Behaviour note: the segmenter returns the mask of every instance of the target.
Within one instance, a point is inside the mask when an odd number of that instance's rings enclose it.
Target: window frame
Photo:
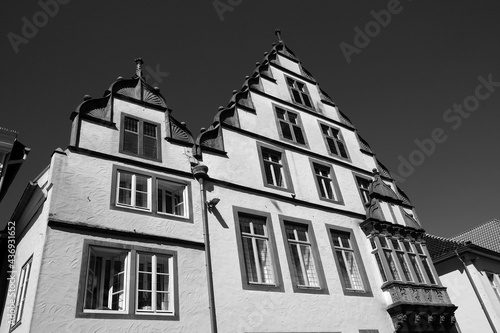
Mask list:
[[[343,291],[345,296],[354,296],[373,297],[373,295],[369,281],[368,276],[366,272],[359,248],[355,237],[353,229],[337,226],[329,224],[325,224],[332,251],[336,266]],[[336,252],[337,248],[334,244],[332,237],[332,231],[347,234],[349,234],[349,238],[352,252],[354,253],[354,257],[356,261],[361,279],[363,283],[364,290],[352,289],[348,289],[345,284],[342,274],[340,270],[340,264]]]
[[[161,124],[156,122],[151,121],[129,114],[125,113],[121,113],[120,131],[120,135],[119,152],[126,155],[138,157],[143,158],[148,160],[162,162],[161,145]],[[138,127],[138,153],[136,154],[132,152],[126,151],[124,149],[125,123],[125,118],[128,118],[135,120],[139,122]],[[156,126],[156,142],[157,156],[156,158],[147,156],[144,155],[144,123],[148,123]]]
[[[139,246],[122,243],[118,243],[89,239],[83,241],[82,255],[75,316],[77,318],[110,319],[130,319],[153,320],[179,320],[179,297],[178,276],[177,251],[166,249]],[[85,304],[84,304],[87,280],[87,276],[91,247],[108,248],[114,250],[119,250],[128,251],[129,264],[127,266],[128,271],[125,274],[127,290],[125,290],[126,310],[122,312],[101,310],[84,310]],[[137,292],[137,272],[138,268],[137,253],[144,253],[169,256],[171,257],[173,270],[173,277],[172,291],[174,300],[173,305],[173,309],[171,313],[156,313],[152,314],[137,312],[136,308]]]
[[[193,223],[192,193],[191,182],[186,180],[144,171],[145,170],[139,170],[119,165],[113,165],[112,170],[112,178],[110,202],[110,209],[158,217],[185,222]],[[150,207],[147,209],[136,208],[118,203],[119,180],[118,173],[121,172],[130,173],[142,176],[149,177],[150,187],[150,191],[148,191],[148,202],[150,202]],[[158,181],[164,181],[178,185],[185,186],[183,198],[184,202],[184,215],[178,215],[160,212],[158,208]]]
[[[369,185],[367,189],[366,189],[362,187],[358,179],[362,179],[370,183],[372,182],[372,179],[366,176],[356,173],[353,172],[354,179],[363,205],[365,207],[370,203],[369,190]],[[365,199],[364,193],[366,193],[367,202]]]
[[[293,184],[291,180],[291,176],[289,167],[287,161],[286,154],[284,149],[279,148],[259,142],[256,142],[261,170],[262,177],[264,186],[270,188],[292,193],[294,193],[294,189]],[[281,169],[283,174],[282,177],[286,183],[284,187],[277,186],[273,184],[270,184],[267,182],[266,169],[263,156],[263,149],[265,149],[281,154]]]
[[[346,161],[351,162],[351,160],[347,144],[342,133],[341,129],[325,122],[318,120],[319,128],[321,134],[327,151],[330,156]],[[334,138],[333,136],[324,134],[322,126],[327,126],[329,129],[329,131],[334,130],[338,131],[338,139]],[[332,138],[334,141],[336,149],[338,154],[332,152],[328,143],[328,138]],[[337,141],[341,141],[344,147],[345,152],[347,157],[341,156]]]
[[[314,178],[314,183],[316,187],[317,193],[320,200],[341,205],[344,205],[344,202],[342,194],[340,190],[339,184],[332,165],[315,159],[309,158],[312,174]],[[324,178],[328,178],[331,182],[332,188],[332,193],[335,193],[335,197],[333,198],[330,198],[322,196],[321,191],[320,185],[318,180],[318,176],[315,171],[315,165],[329,170],[329,177],[319,175]]]
[[[276,292],[284,292],[284,288],[282,275],[273,227],[270,213],[264,212],[242,207],[233,206],[233,212],[239,263],[242,286],[243,290],[271,291]],[[243,246],[242,235],[240,224],[240,215],[255,216],[265,219],[268,236],[268,251],[270,251],[274,276],[274,284],[268,284],[250,283],[247,273]]]
[[[22,319],[27,292],[29,281],[33,264],[33,253],[22,267],[21,271],[18,277],[18,283],[16,289],[15,303],[14,322],[10,322],[9,331],[10,332],[12,331],[22,324]]]
[[[299,113],[278,105],[273,104],[274,115],[278,132],[281,139],[289,143],[302,147],[309,148],[308,142],[301,117]],[[280,124],[282,122],[286,123],[289,127],[292,137],[292,139],[287,138],[284,136],[282,128]],[[296,134],[292,127],[297,126],[301,131],[302,136],[304,140],[304,144],[297,141]],[[293,114],[297,120],[297,124],[293,124],[289,119],[289,114]],[[284,111],[285,115],[285,119],[278,118],[278,110]]]
[[[289,91],[292,103],[308,109],[315,110],[314,104],[310,93],[306,83],[304,81],[294,78],[290,77],[292,76],[284,75],[285,81],[285,83]],[[297,91],[300,96],[301,102],[297,102],[294,97],[293,91]],[[306,105],[304,102],[303,94],[305,94],[308,98],[311,105],[311,106]],[[293,86],[297,85],[297,88],[295,87],[290,86],[288,80],[292,80],[295,84]],[[304,92],[299,89],[298,88],[298,84],[296,83],[302,84],[304,88]]]
[[[314,232],[313,226],[311,221],[303,219],[282,215],[278,215],[283,239],[291,282],[294,293],[321,294],[329,294],[329,292],[322,264],[318,246]],[[312,287],[300,286],[298,281],[294,278],[292,256],[289,247],[289,243],[286,232],[286,224],[293,224],[301,226],[306,226],[312,254],[318,280],[319,284],[319,287]]]

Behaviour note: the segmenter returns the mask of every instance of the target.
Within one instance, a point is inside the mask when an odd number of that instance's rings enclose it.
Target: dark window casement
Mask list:
[[[369,283],[354,235],[351,229],[327,225],[327,230],[329,233],[332,247],[340,279],[343,289],[345,295],[362,296],[372,296],[372,295]]]
[[[343,200],[337,180],[334,173],[331,165],[323,164],[316,161],[310,160],[311,166],[314,174],[316,187],[317,187],[318,194],[321,200],[327,201],[339,204],[343,204]]]
[[[344,139],[343,138],[339,129],[330,126],[323,123],[320,123],[321,130],[329,153],[334,156],[340,157],[345,159],[349,159],[349,157]]]
[[[179,320],[179,310],[177,276],[177,255],[175,251],[148,248],[124,244],[116,244],[91,240],[85,240],[84,244],[82,264],[78,296],[77,312],[76,317],[93,318],[126,319]]]
[[[279,107],[275,106],[276,115],[278,124],[279,132],[281,138],[303,146],[307,145],[303,129],[300,118],[298,114],[284,109]]]
[[[315,293],[328,294],[328,291],[318,250],[311,222],[306,220],[282,216],[280,216],[280,220],[288,263],[293,286],[294,292],[307,293]]]
[[[234,214],[239,257],[243,289],[269,291],[284,291],[280,267],[275,242],[270,214],[239,207],[234,207]]]
[[[29,279],[32,265],[33,257],[31,257],[23,266],[20,273],[17,288],[15,300],[15,305],[14,316],[10,319],[11,331],[20,325],[21,325],[21,321],[23,313],[26,298]]]
[[[188,182],[183,180],[146,173],[123,167],[113,166],[113,178],[111,201],[111,208],[131,211],[144,214],[152,214],[157,216],[187,221],[193,219],[190,215],[190,186]]]
[[[277,189],[293,192],[293,188],[284,150],[261,144],[262,143],[257,143],[257,147],[264,181],[264,186]]]
[[[383,282],[398,281],[419,284],[438,285],[438,282],[428,260],[428,256],[420,242],[411,242],[388,236],[379,235],[370,237],[370,241],[373,253],[376,259],[382,278]]]
[[[309,108],[313,108],[310,95],[305,84],[305,83],[296,80],[289,77],[286,77],[286,81],[292,97],[292,100],[296,103],[305,106]]]
[[[161,160],[160,147],[160,124],[145,121],[145,120],[127,115],[122,115],[122,122],[121,141],[120,152],[127,154],[139,156],[150,159],[157,160]]]

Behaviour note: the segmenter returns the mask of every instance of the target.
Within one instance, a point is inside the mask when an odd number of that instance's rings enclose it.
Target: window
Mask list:
[[[346,146],[339,129],[329,126],[321,122],[320,125],[324,139],[330,154],[333,155],[344,158],[345,159],[349,159]]]
[[[282,225],[284,241],[286,249],[290,272],[294,290],[296,292],[304,292],[327,293],[325,280],[312,228],[311,222],[294,218],[280,217],[280,221]]]
[[[142,120],[138,118],[123,115],[122,120],[121,148],[120,152],[128,154],[136,155],[155,160],[160,160],[160,139],[159,141],[160,133],[160,125]]]
[[[172,256],[143,253],[137,253],[137,260],[138,264],[137,271],[137,279],[138,283],[137,290],[137,304],[136,311],[147,313],[168,313],[173,311],[173,302],[171,289],[173,277],[173,263]]]
[[[118,171],[117,198],[118,196],[117,205],[126,206],[132,208],[151,210],[151,177],[140,175],[122,171]]]
[[[236,234],[240,256],[240,267],[242,276],[243,289],[283,291],[281,275],[278,259],[276,251],[270,216],[268,213],[264,213],[243,208],[235,207],[234,212],[236,230]]]
[[[434,274],[420,243],[416,242],[413,244],[407,240],[403,240],[384,236],[371,236],[370,241],[377,264],[384,282],[391,281],[396,281],[409,282],[421,284],[437,284]]]
[[[312,105],[310,96],[304,83],[295,80],[289,77],[286,77],[286,81],[288,86],[294,102],[300,104],[309,108],[312,108]]]
[[[306,141],[303,133],[303,129],[301,124],[300,119],[298,114],[287,110],[285,110],[279,107],[275,107],[279,130],[281,138],[288,140],[301,145],[306,145]]]
[[[26,298],[27,290],[32,263],[32,257],[23,265],[19,279],[16,295],[15,302],[15,308],[14,317],[11,317],[11,328],[20,325]]]
[[[186,186],[183,184],[175,183],[159,179],[157,180],[158,196],[157,195],[158,211],[159,213],[175,215],[181,216],[185,216],[185,201]]]
[[[89,247],[89,263],[87,271],[86,288],[84,307],[85,310],[126,312],[127,296],[125,292],[126,288],[126,284],[129,279],[127,274],[128,258],[128,251],[96,247]]]
[[[273,148],[257,143],[258,150],[260,159],[264,182],[264,186],[293,192],[293,188],[290,177],[287,165],[284,151]]]
[[[176,271],[176,253],[168,250],[158,249],[154,252],[149,248],[110,243],[91,240],[85,240],[82,264],[82,273],[79,288],[77,317],[98,318],[137,318],[137,316],[147,316],[147,319],[178,319],[178,310]]]
[[[285,227],[292,264],[292,273],[297,282],[299,287],[320,287],[312,253],[311,245],[308,233],[307,226],[286,223]]]
[[[132,210],[139,213],[144,213],[177,219],[190,219],[189,213],[190,209],[189,202],[189,197],[190,187],[188,182],[168,177],[144,174],[140,174],[131,169],[114,166],[113,182],[115,189],[112,193],[112,208],[117,209],[121,209]]]
[[[320,199],[322,200],[343,204],[343,200],[335,175],[331,166],[318,163],[311,160],[311,166],[315,175],[316,185]]]
[[[355,176],[356,181],[361,198],[362,201],[364,205],[370,203],[369,191],[369,187],[371,182],[371,180],[363,177],[357,176]]]
[[[351,234],[347,232],[343,232],[335,230],[330,230],[330,233],[332,241],[338,269],[339,269],[340,276],[343,288],[349,291],[364,291],[365,289],[354,249],[353,245],[351,243]]]

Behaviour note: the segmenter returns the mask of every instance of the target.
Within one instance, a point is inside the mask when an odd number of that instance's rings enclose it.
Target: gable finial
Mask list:
[[[278,27],[278,29],[275,29],[275,33],[278,38],[278,42],[281,43],[283,43],[283,41],[281,37],[281,31]]]
[[[138,78],[142,78],[142,64],[144,63],[141,57],[135,59],[136,67],[136,75]]]

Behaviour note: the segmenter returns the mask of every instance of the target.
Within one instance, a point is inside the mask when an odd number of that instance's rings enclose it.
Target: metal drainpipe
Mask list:
[[[457,250],[455,250],[455,253],[459,259],[462,263],[465,271],[471,284],[476,295],[484,312],[489,324],[490,324],[493,333],[498,333],[498,332],[495,328],[490,316],[486,308],[477,288],[463,259],[459,255]]]
[[[200,189],[201,203],[203,208],[202,211],[203,228],[204,234],[205,253],[207,281],[208,288],[209,306],[211,330],[212,333],[217,333],[216,311],[215,307],[214,292],[212,272],[211,253],[210,247],[209,230],[208,219],[207,204],[206,195],[204,187],[204,180],[208,178],[208,167],[204,165],[196,165],[192,170],[194,177],[199,181],[200,185]]]

